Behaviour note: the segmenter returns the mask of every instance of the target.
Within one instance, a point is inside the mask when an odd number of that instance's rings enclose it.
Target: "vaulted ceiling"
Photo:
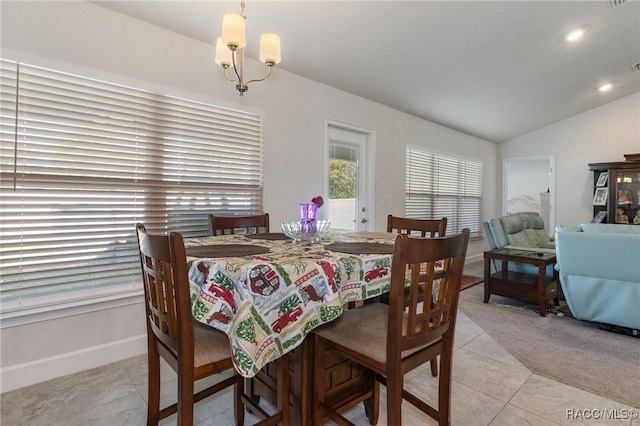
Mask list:
[[[497,143],[502,142],[636,92],[640,91],[640,71],[633,69],[640,61],[640,0],[582,1],[250,1],[246,2],[247,28],[247,56],[257,58],[260,33],[270,31],[281,35],[282,62],[276,67],[305,77],[437,123]],[[200,1],[95,1],[93,3],[210,44],[213,52],[216,39],[220,33],[223,13],[240,11],[240,2]],[[577,27],[584,30],[583,38],[569,43],[565,36]],[[613,84],[608,92],[598,91],[603,83]]]

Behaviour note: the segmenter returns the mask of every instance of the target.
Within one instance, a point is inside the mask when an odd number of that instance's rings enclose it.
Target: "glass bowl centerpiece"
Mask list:
[[[317,211],[324,203],[323,197],[319,195],[312,199],[310,203],[300,203],[300,222],[282,222],[281,226],[284,233],[296,242],[305,240],[315,242],[319,241],[329,230],[331,222],[327,220],[317,220]]]
[[[328,220],[317,220],[312,223],[305,223],[302,221],[281,222],[281,226],[283,233],[293,240],[295,242],[305,241],[318,242],[329,230],[332,222]]]

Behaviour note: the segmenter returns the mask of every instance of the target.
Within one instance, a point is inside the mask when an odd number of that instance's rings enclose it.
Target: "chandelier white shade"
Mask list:
[[[245,81],[244,76],[244,49],[246,45],[245,26],[246,16],[244,13],[245,4],[243,0],[241,3],[242,12],[240,14],[234,13],[228,13],[224,15],[223,20],[221,37],[217,38],[216,43],[215,62],[223,68],[225,78],[230,82],[234,83],[241,96],[248,90],[248,85],[253,82],[265,80],[270,75],[272,67],[279,63],[281,60],[280,37],[273,33],[265,33],[261,36],[259,60],[268,66],[266,75],[262,78]],[[232,77],[229,77],[229,68],[233,69]]]
[[[229,46],[233,46],[236,48],[243,48],[246,46],[245,29],[245,21],[242,15],[233,13],[228,13],[223,16],[222,35],[222,39],[225,45]]]
[[[280,42],[280,37],[273,33],[266,33],[261,36],[260,53],[259,57],[260,61],[266,64],[272,63],[277,64],[281,61]]]
[[[216,64],[220,65],[224,67],[229,67],[232,63],[232,51],[226,46],[222,40],[222,37],[218,37],[216,43],[215,60]]]

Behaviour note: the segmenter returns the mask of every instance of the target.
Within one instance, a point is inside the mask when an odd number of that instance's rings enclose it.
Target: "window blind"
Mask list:
[[[177,230],[186,237],[208,235],[208,213],[254,214],[262,211],[263,122],[261,116],[222,108],[23,64],[2,60],[0,64],[1,95],[0,150],[0,294],[3,312],[60,301],[93,298],[106,293],[140,291],[139,260],[134,226],[136,222],[143,222],[151,232],[165,233]]]
[[[449,156],[432,153],[412,148],[406,148],[406,182],[405,213],[408,218],[425,219],[447,217],[447,234],[459,233],[463,228],[469,228],[472,236],[481,236],[482,176],[483,170],[482,163]]]

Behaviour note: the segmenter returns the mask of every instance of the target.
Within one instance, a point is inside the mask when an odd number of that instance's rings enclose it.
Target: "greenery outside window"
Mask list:
[[[33,309],[49,309],[142,292],[135,229],[135,222],[143,222],[151,232],[163,233],[177,231],[188,237],[208,235],[208,213],[256,214],[262,212],[263,124],[261,116],[200,103],[9,61],[0,61],[1,99],[0,148],[0,310],[3,317]]]
[[[405,213],[407,217],[419,219],[435,219],[447,216],[447,234],[459,233],[463,228],[469,228],[472,236],[481,237],[482,181],[483,167],[481,162],[473,161],[452,156],[434,153],[410,147],[406,151],[406,180]]]

